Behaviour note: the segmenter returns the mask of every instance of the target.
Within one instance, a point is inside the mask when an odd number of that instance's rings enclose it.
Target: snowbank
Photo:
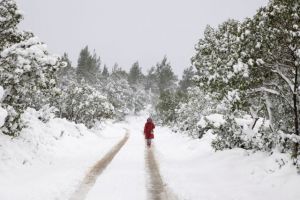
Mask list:
[[[226,122],[223,115],[219,114],[215,113],[217,114],[213,114],[206,116],[201,117],[201,118],[198,123],[197,125],[203,128],[205,128],[208,124],[212,124],[213,126],[217,128],[219,127]]]
[[[1,107],[1,102],[2,98],[4,95],[4,90],[2,86],[0,86],[0,127],[2,127],[5,121],[5,119],[7,115],[7,111]]]
[[[300,184],[300,178],[288,155],[277,153],[270,155],[261,152],[253,153],[240,149],[227,150],[216,152],[211,148],[210,143],[215,135],[208,133],[200,140],[194,140],[182,135],[172,132],[166,128],[157,127],[155,142],[155,148],[157,157],[160,162],[161,173],[166,183],[177,195],[178,199],[193,200],[205,199],[208,200],[230,200],[234,199],[245,200],[283,200],[281,199],[290,200],[300,199],[300,192],[298,187]]]
[[[24,119],[28,122],[28,127],[22,131],[19,137],[13,138],[6,135],[0,134],[0,199],[3,200],[61,200],[68,199],[84,176],[86,171],[118,142],[123,137],[125,130],[113,126],[108,121],[102,131],[96,130],[90,130],[81,124],[76,124],[63,119],[51,119],[48,123],[44,123],[38,119],[39,113],[29,108],[24,115]]]

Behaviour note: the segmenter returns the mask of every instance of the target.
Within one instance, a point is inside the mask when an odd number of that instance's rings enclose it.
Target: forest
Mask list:
[[[81,48],[77,63],[71,63],[67,52],[60,56],[50,53],[45,45],[34,33],[20,30],[18,25],[23,19],[15,0],[1,0],[0,5],[0,133],[14,139],[22,136],[23,130],[29,127],[30,123],[23,117],[29,112],[36,112],[40,121],[45,124],[54,118],[62,118],[85,126],[90,129],[107,120],[122,122],[129,115],[137,115],[151,105],[150,115],[159,126],[169,127],[174,135],[185,135],[194,140],[200,140],[208,134],[215,135],[210,144],[215,152],[234,149],[243,149],[253,153],[264,152],[271,156],[275,151],[289,156],[295,168],[300,169],[300,130],[299,126],[300,68],[300,5],[298,0],[271,0],[268,5],[258,9],[255,15],[242,21],[229,19],[215,27],[207,25],[202,37],[196,43],[190,66],[181,66],[185,69],[180,79],[175,73],[167,56],[162,55],[162,59],[151,66],[140,66],[139,61],[134,62],[132,66],[106,65],[99,55],[87,45]],[[123,69],[131,67],[128,71]]]

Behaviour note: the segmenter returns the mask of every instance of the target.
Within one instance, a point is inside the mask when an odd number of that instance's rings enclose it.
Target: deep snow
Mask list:
[[[37,119],[38,112],[30,109],[26,114],[25,118],[29,121],[29,127],[24,130],[19,137],[13,138],[0,133],[0,200],[67,200],[81,181],[88,169],[108,151],[122,137],[126,131],[119,126],[109,122],[103,125],[102,130],[89,130],[82,124],[76,124],[63,119],[53,119],[46,124]]]
[[[186,136],[171,132],[170,129],[163,127],[158,127],[156,131],[156,151],[158,159],[160,163],[162,175],[168,185],[177,195],[179,199],[192,200],[201,200],[199,199],[211,200],[296,200],[300,199],[300,192],[299,188],[300,182],[300,178],[288,155],[277,153],[270,155],[261,152],[253,153],[241,149],[237,149],[214,152],[210,145],[210,143],[214,136],[209,134],[205,135],[203,139],[199,140],[190,139]]]
[[[85,174],[94,163],[102,158],[124,135],[127,129],[131,136],[128,141],[104,171],[98,178],[94,186],[87,195],[87,200],[100,199],[110,200],[148,199],[148,194],[149,176],[145,162],[145,154],[148,150],[145,146],[142,132],[147,116],[146,112],[139,116],[129,116],[125,122],[115,123],[107,122],[99,129],[89,130],[82,125],[77,125],[62,119],[53,119],[45,124],[37,119],[37,112],[30,110],[26,117],[30,124],[29,128],[25,129],[19,137],[13,139],[0,133],[0,200],[65,200],[69,198],[82,180]],[[155,130],[154,146],[150,149],[155,153],[163,180],[167,187],[181,200],[198,200],[202,199],[209,200],[296,200],[300,199],[300,177],[291,162],[288,155],[277,153],[270,155],[260,152],[254,153],[239,149],[214,152],[210,145],[213,135],[207,134],[199,141],[177,133],[172,133],[169,128],[158,126]]]
[[[146,117],[144,116],[137,117],[133,115],[132,117],[128,117],[126,123],[121,123],[124,128],[128,129],[130,136],[127,142],[104,172],[98,179],[93,189],[89,193],[86,200],[96,200],[100,199],[111,200],[131,200],[135,199],[140,200],[147,199],[146,182],[145,154],[145,148],[143,132],[143,128]]]

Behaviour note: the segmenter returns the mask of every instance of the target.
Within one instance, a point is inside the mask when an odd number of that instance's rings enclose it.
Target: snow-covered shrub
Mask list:
[[[18,9],[16,4],[14,0],[1,0],[0,3],[0,51],[12,44],[20,42],[22,38],[23,33],[18,31],[17,26],[23,18],[19,10]]]
[[[207,27],[204,34],[204,38],[200,39],[196,47],[196,55],[192,58],[192,62],[197,70],[197,82],[202,89],[208,93],[215,93],[220,101],[228,100],[227,107],[231,109],[225,113],[231,123],[227,123],[223,128],[229,134],[219,135],[218,140],[222,143],[221,148],[230,148],[234,146],[264,150],[269,151],[270,149],[279,148],[286,152],[291,152],[294,158],[300,155],[300,141],[291,138],[300,137],[299,120],[299,81],[300,59],[299,51],[300,47],[300,32],[299,19],[300,5],[298,0],[293,0],[279,1],[275,0],[259,10],[253,18],[249,18],[242,22],[230,20],[223,23],[217,28]],[[244,115],[249,113],[252,117],[252,121],[262,118],[269,123],[268,128],[263,128],[255,133],[252,137],[245,138],[241,128],[235,125],[234,118]],[[284,132],[287,136],[291,135],[293,137],[283,137],[281,132]],[[242,143],[235,145],[238,142]]]
[[[110,102],[108,101],[107,97],[102,94],[94,88],[86,83],[82,82],[81,84],[74,83],[69,86],[66,90],[61,93],[63,93],[60,104],[57,106],[61,112],[61,116],[66,118],[77,123],[82,123],[88,126],[88,127],[92,127],[97,120],[101,120],[107,118],[112,118],[114,112],[114,108]]]
[[[159,99],[157,104],[156,107],[156,111],[158,116],[161,120],[163,124],[170,125],[174,122],[175,122],[177,116],[176,115],[176,109],[178,105],[178,104],[181,100],[180,94],[178,93],[174,93],[171,91],[167,90],[160,93]]]
[[[8,119],[5,126],[6,127],[3,132],[10,135],[15,135],[22,127],[22,125],[15,125],[15,123],[20,123],[18,119],[23,111],[28,107],[39,109],[45,104],[49,102],[52,97],[58,94],[58,90],[56,87],[55,73],[63,64],[57,56],[50,55],[47,51],[45,45],[39,41],[36,37],[33,37],[21,42],[10,46],[2,51],[0,54],[0,82],[6,91],[6,95],[3,101],[4,108],[9,106],[9,112]]]
[[[255,150],[266,151],[271,152],[276,146],[281,152],[285,152],[283,146],[280,145],[284,143],[282,143],[280,135],[274,135],[271,130],[269,126],[269,121],[262,118],[258,118],[254,121],[251,116],[247,115],[240,117],[234,117],[234,114],[225,116],[226,121],[220,125],[208,123],[208,128],[212,130],[217,137],[213,140],[212,144],[213,148],[217,150],[230,149],[238,147],[239,148],[250,149]]]
[[[200,127],[198,123],[201,118],[202,117],[207,115],[214,111],[215,111],[215,104],[213,100],[209,95],[205,95],[202,90],[198,87],[190,87],[187,91],[187,95],[186,100],[180,102],[176,108],[175,113],[175,122],[172,124],[173,130],[177,131],[177,130],[190,136],[194,138],[201,138],[205,134],[205,130],[201,127]]]
[[[134,112],[135,108],[135,104],[137,100],[138,96],[135,96],[135,95],[126,78],[123,77],[116,73],[115,74],[113,73],[109,78],[108,76],[106,83],[103,87],[103,92],[108,95],[107,96],[109,101],[113,106],[115,110],[115,116],[120,119],[123,119],[125,115],[130,114],[128,113]]]
[[[245,148],[245,145],[243,140],[242,139],[242,131],[241,127],[239,127],[235,120],[233,116],[227,116],[227,118],[225,118],[225,123],[219,126],[212,126],[213,133],[217,135],[217,136],[212,142],[212,147],[217,150],[230,149],[238,147]]]
[[[41,109],[37,111],[38,115],[38,119],[45,123],[49,122],[51,119],[55,118],[55,113],[59,110],[56,107],[52,106],[51,106],[48,104],[47,104],[43,106],[42,107]]]
[[[7,112],[3,107],[2,109],[2,105],[1,101],[2,103],[2,99],[4,96],[4,92],[5,92],[2,86],[0,86],[0,128],[4,125],[6,117],[7,117]]]
[[[37,37],[34,37],[32,33],[23,32],[18,30],[17,25],[21,21],[22,17],[16,5],[15,1],[11,0],[4,0],[0,2],[0,85],[5,89],[6,93],[2,100],[2,106],[7,110],[8,114],[6,118],[4,126],[1,128],[3,133],[10,135],[17,135],[24,125],[21,122],[20,116],[28,106],[39,110],[43,105],[50,102],[52,97],[57,95],[56,81],[55,78],[56,73],[63,64],[59,57],[49,54],[46,49],[46,45],[39,41]]]

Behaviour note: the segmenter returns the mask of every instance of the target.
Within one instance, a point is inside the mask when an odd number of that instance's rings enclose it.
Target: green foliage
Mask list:
[[[68,87],[62,94],[62,101],[59,107],[61,112],[61,116],[66,118],[77,123],[83,123],[88,127],[92,127],[96,121],[100,121],[103,119],[112,118],[114,111],[114,107],[109,102],[106,96],[102,95],[101,93],[91,86],[83,81],[79,84],[75,82],[68,86]]]
[[[105,78],[107,78],[109,75],[108,69],[107,69],[106,65],[104,65],[102,73],[102,76]]]
[[[182,92],[186,93],[188,88],[194,86],[194,82],[193,78],[195,75],[194,67],[192,66],[188,68],[183,71],[183,75],[181,80],[179,82],[179,88]]]
[[[28,106],[39,110],[45,103],[50,103],[52,98],[58,94],[58,91],[56,87],[56,72],[64,65],[59,58],[48,53],[44,44],[39,41],[33,34],[24,32],[18,31],[17,26],[22,18],[14,1],[5,0],[0,2],[0,14],[1,18],[0,29],[0,35],[1,39],[0,44],[0,85],[5,89],[6,93],[2,101],[2,106],[9,112],[4,125],[2,128],[2,132],[9,135],[14,136],[18,135],[24,126],[21,119],[21,115]]]
[[[2,0],[0,3],[0,39],[0,52],[5,48],[12,44],[18,43],[22,40],[23,36],[24,33],[18,31],[17,26],[23,18],[23,17],[19,11],[16,4],[14,0]]]
[[[96,84],[98,78],[100,74],[100,70],[101,62],[100,57],[97,56],[95,52],[94,53],[92,56],[89,50],[87,45],[85,48],[81,50],[78,60],[78,64],[76,72],[78,82],[81,82],[82,79],[89,83],[90,84]]]
[[[156,80],[158,85],[159,93],[161,94],[168,90],[172,90],[175,91],[176,87],[177,76],[174,73],[170,64],[167,60],[167,57],[164,57],[162,61],[156,65]]]
[[[168,90],[161,92],[158,103],[156,106],[157,113],[164,124],[169,124],[175,120],[175,110],[178,104],[179,100],[179,94]]]
[[[128,80],[129,84],[133,86],[141,83],[142,82],[143,76],[141,69],[138,62],[135,62],[132,66],[129,72],[128,76]]]
[[[294,157],[298,155],[298,146],[300,139],[290,139],[299,137],[299,119],[298,115],[299,111],[299,95],[298,88],[300,57],[299,48],[300,50],[300,23],[299,18],[300,8],[299,1],[295,0],[273,0],[265,7],[261,8],[253,18],[250,18],[241,23],[233,20],[229,20],[221,24],[218,28],[214,29],[208,26],[205,31],[204,38],[200,39],[196,47],[196,55],[192,58],[192,62],[197,70],[196,80],[199,87],[208,93],[216,95],[217,99],[223,103],[227,108],[225,114],[229,122],[218,131],[214,131],[218,136],[213,145],[216,149],[239,147],[264,150],[269,150],[280,146],[287,151],[293,152]],[[251,114],[254,121],[261,117],[269,122],[269,127],[263,130],[257,131],[251,139],[245,137],[241,134],[241,128],[235,125],[233,118],[244,112]],[[297,135],[292,137],[286,137],[286,135]],[[296,145],[288,145],[292,143]]]

